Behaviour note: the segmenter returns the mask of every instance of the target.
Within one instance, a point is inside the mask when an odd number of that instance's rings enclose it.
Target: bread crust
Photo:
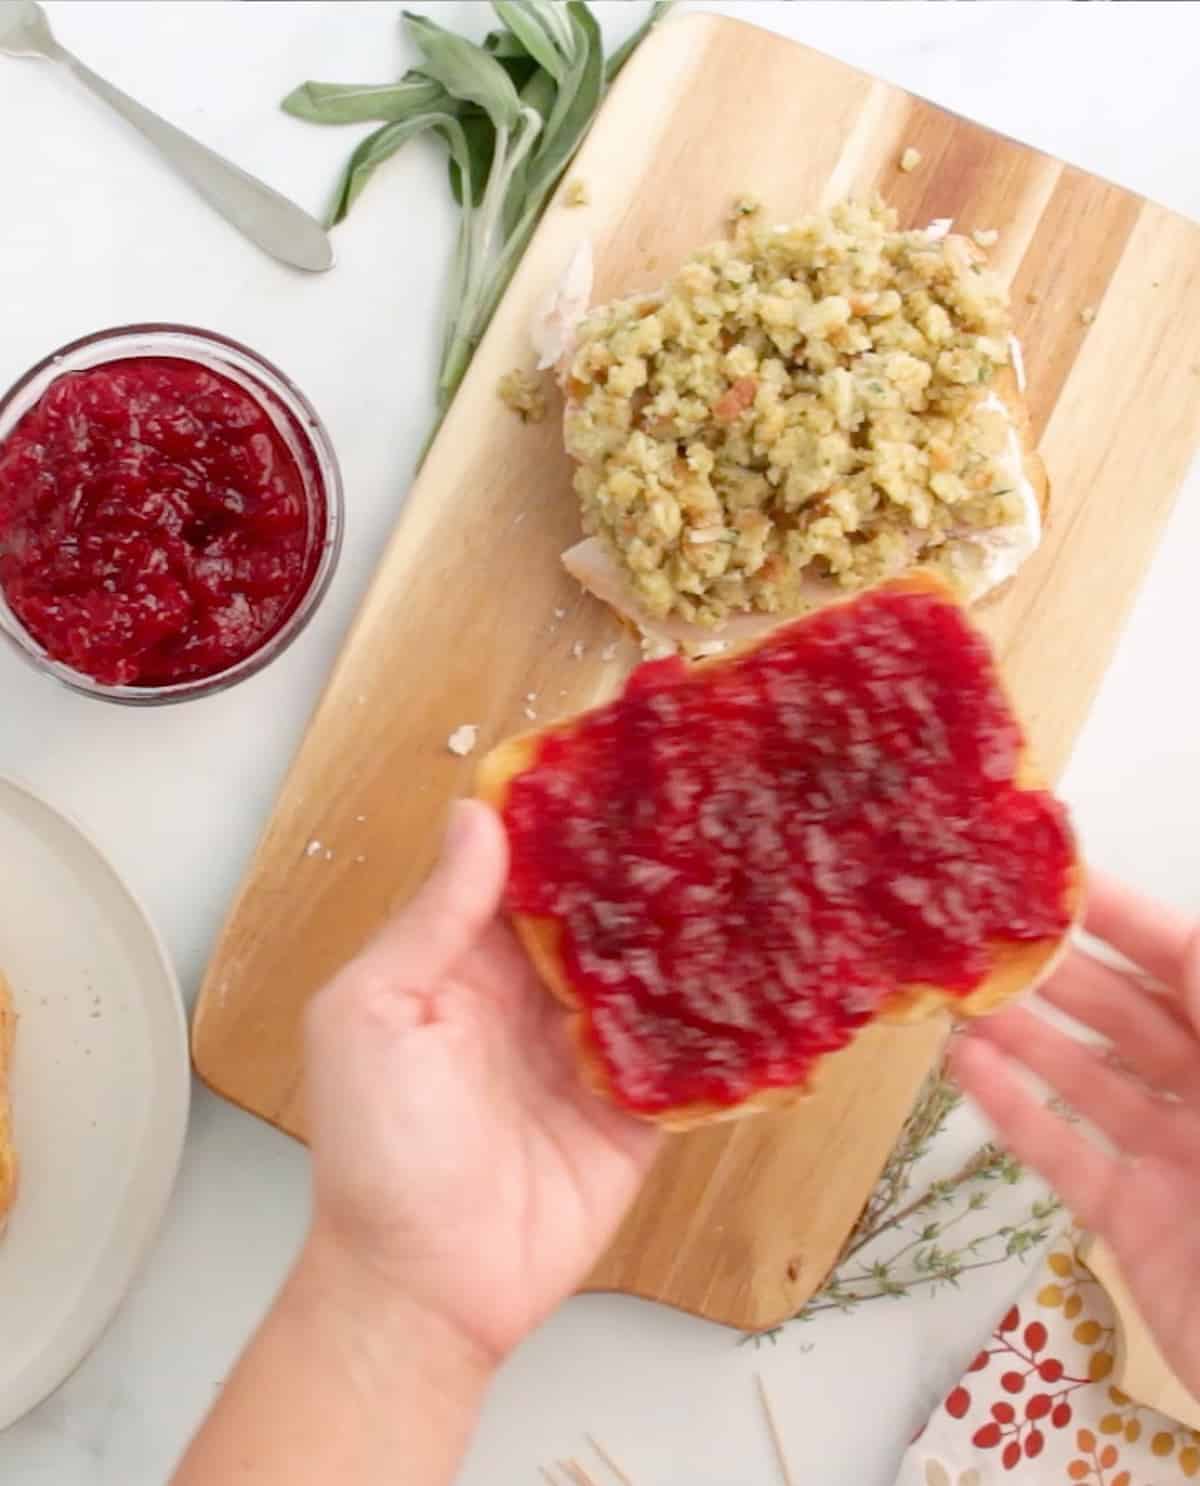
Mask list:
[[[0,1230],[2,1230],[16,1197],[18,1182],[18,1161],[12,1134],[11,1101],[9,1090],[9,1074],[17,1019],[10,986],[0,971]]]
[[[980,985],[964,997],[936,985],[916,983],[898,988],[877,1010],[874,1020],[901,1025],[917,1023],[946,1012],[959,1020],[990,1014],[1015,997],[1040,985],[1055,969],[1083,912],[1084,872],[1077,858],[1070,872],[1067,893],[1070,922],[1060,937],[1030,942],[993,941],[988,946],[994,965]],[[561,926],[552,918],[512,913],[513,926],[540,978],[569,1013],[571,1035],[585,1082],[601,1096],[617,1103],[605,1067],[589,1038],[586,1008],[569,980],[561,950]],[[512,737],[493,748],[479,763],[474,793],[502,814],[514,780],[533,765],[544,738],[571,733],[582,713]],[[796,1104],[813,1092],[813,1078],[802,1085],[761,1090],[732,1105],[698,1102],[673,1107],[643,1117],[674,1132]],[[927,573],[915,573],[885,585],[892,592],[932,593],[954,602],[947,584]],[[1035,790],[1046,787],[1025,749],[1019,758],[1014,781],[1020,789]],[[698,669],[724,666],[765,643],[769,635],[727,653],[691,663]],[[823,1058],[813,1071],[819,1076]]]

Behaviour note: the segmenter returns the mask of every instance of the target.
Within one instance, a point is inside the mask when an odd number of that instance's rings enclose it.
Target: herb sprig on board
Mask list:
[[[478,45],[413,12],[403,12],[404,29],[421,53],[421,62],[394,83],[359,85],[306,81],[283,100],[284,111],[310,122],[335,125],[377,121],[381,126],[358,144],[346,165],[327,218],[332,226],[345,218],[380,165],[418,134],[431,134],[447,147],[450,186],[462,216],[450,275],[437,395],[439,417],[449,405],[552,192],[578,150],[607,89],[639,43],[670,7],[671,0],[655,0],[632,36],[606,60],[599,26],[585,0],[495,0],[493,8],[501,24]]]
[[[1060,1209],[1058,1199],[1045,1191],[1029,1200],[1019,1222],[997,1223],[979,1215],[991,1208],[991,1188],[1018,1186],[1027,1173],[1009,1153],[991,1143],[984,1144],[950,1176],[928,1182],[914,1199],[910,1196],[917,1168],[938,1141],[963,1098],[941,1069],[927,1083],[872,1194],[844,1246],[832,1274],[793,1319],[807,1322],[826,1310],[851,1311],[872,1300],[899,1297],[958,1284],[963,1274],[1035,1255],[1050,1236],[1051,1220]],[[748,1335],[750,1341],[777,1340],[781,1326]]]

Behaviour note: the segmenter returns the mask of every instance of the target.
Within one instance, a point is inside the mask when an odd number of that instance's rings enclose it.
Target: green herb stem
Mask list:
[[[672,0],[656,0],[628,41],[605,62],[600,28],[584,0],[495,0],[493,7],[502,25],[477,46],[421,14],[403,12],[405,30],[422,54],[420,65],[392,84],[303,83],[282,101],[285,111],[314,123],[339,124],[378,119],[384,126],[359,143],[344,171],[330,219],[342,221],[378,167],[409,139],[424,131],[437,135],[448,145],[451,190],[463,210],[447,287],[447,308],[437,386],[438,422],[450,404],[553,191],[574,158],[611,81],[639,43],[667,12]]]

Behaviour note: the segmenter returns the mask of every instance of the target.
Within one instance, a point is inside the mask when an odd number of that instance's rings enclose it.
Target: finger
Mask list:
[[[993,1124],[1002,1142],[1023,1163],[1037,1170],[1052,1186],[1075,1217],[1085,1226],[1098,1228],[1110,1206],[1120,1170],[1120,1162],[1097,1148],[1081,1131],[1062,1120],[1023,1088],[1010,1062],[999,1049],[970,1035],[956,1038],[950,1054],[950,1069],[961,1087]]]
[[[1089,1121],[1129,1155],[1142,1155],[1151,1151],[1170,1155],[1180,1142],[1179,1108],[1168,1106],[1103,1061],[1097,1050],[1087,1047],[1023,1008],[1015,1008],[973,1026],[965,1040],[979,1040],[991,1045],[1045,1081],[1072,1109]]]
[[[1200,1101],[1200,1043],[1181,1010],[1172,1001],[1076,948],[1037,993],[1041,999],[1104,1036],[1148,1084],[1184,1098]]]
[[[1187,915],[1137,892],[1105,873],[1088,870],[1085,928],[1172,990],[1178,990],[1183,971],[1185,952],[1196,926]]]
[[[439,859],[423,886],[399,913],[389,920],[361,954],[356,966],[404,988],[424,990],[446,973],[475,942],[497,912],[506,879],[508,859],[507,841],[499,818],[489,806],[475,800],[459,800],[452,807]]]
[[[1196,1033],[1200,1035],[1200,924],[1197,924],[1185,951],[1182,983],[1184,1006],[1192,1028]],[[1196,1094],[1200,1097],[1200,1069],[1194,1074]]]

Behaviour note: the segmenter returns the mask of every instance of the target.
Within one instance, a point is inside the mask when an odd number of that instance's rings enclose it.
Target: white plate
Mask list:
[[[19,1194],[0,1242],[0,1429],[13,1422],[58,1387],[94,1345],[125,1295],[157,1230],[178,1169],[187,1117],[190,1081],[185,1018],[178,984],[159,938],[114,869],[79,829],[21,785],[0,778],[0,965],[10,981],[19,1018],[12,1073],[13,1120],[20,1164]]]

